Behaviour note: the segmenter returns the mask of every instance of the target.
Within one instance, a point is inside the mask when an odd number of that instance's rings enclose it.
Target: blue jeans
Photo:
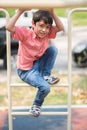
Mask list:
[[[22,70],[18,69],[18,74],[21,79],[25,82],[37,88],[38,88],[38,89],[35,99],[33,103],[33,105],[36,105],[41,106],[43,103],[45,98],[48,94],[50,91],[50,86],[43,78],[43,76],[46,76],[44,75],[49,76],[51,73],[52,68],[53,70],[53,65],[54,65],[57,54],[58,51],[56,47],[51,45],[46,51],[45,53],[39,60],[35,61],[32,68],[28,70]]]

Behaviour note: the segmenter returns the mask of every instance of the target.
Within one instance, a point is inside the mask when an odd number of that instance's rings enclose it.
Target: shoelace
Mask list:
[[[56,79],[54,77],[48,77],[44,80],[49,80],[47,81],[51,82],[53,82],[51,81]]]
[[[42,109],[38,106],[34,106],[33,105],[32,110],[38,111],[38,112]]]
[[[47,80],[50,82],[51,82],[53,78],[51,77],[50,76]]]

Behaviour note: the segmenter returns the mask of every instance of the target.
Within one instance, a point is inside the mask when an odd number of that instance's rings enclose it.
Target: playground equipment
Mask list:
[[[49,8],[47,7],[61,8],[68,8],[73,7],[82,6],[87,4],[87,0],[76,0],[70,1],[72,0],[65,0],[67,1],[63,0],[51,0],[53,1],[45,0],[42,1],[38,0],[31,0],[33,1],[27,0],[22,1],[20,0],[0,0],[0,7],[3,8],[22,8],[20,7],[25,8],[33,8],[31,7],[36,8],[47,8],[45,7]]]
[[[19,0],[10,0],[4,1],[6,0],[0,0],[0,7],[5,8],[14,8],[12,7],[17,8],[21,8],[19,7],[25,8],[29,7],[36,8],[44,8],[49,7],[58,8],[56,7],[61,8],[66,8],[75,7],[83,5],[87,5],[87,0],[73,0],[72,2],[68,0],[65,1],[67,2],[64,2],[64,0],[59,1],[59,0],[50,1],[50,2],[47,0],[42,1],[36,0],[38,1],[33,0],[31,1],[27,0],[23,1]],[[87,11],[87,8],[77,8],[70,10],[68,14],[68,62],[69,60],[68,65],[68,84],[63,86],[68,86],[68,111],[66,112],[44,112],[40,115],[67,115],[68,117],[67,130],[71,130],[71,98],[72,82],[71,76],[72,72],[72,63],[71,46],[71,16],[74,12],[78,11],[76,12],[83,11]],[[7,36],[7,41],[6,39],[7,43],[7,78],[8,92],[9,108],[9,130],[12,130],[13,128],[12,123],[13,125],[12,120],[12,116],[15,115],[28,115],[28,116],[30,115],[29,112],[12,112],[12,101],[11,96],[12,98],[11,91],[11,87],[16,86],[21,86],[21,84],[11,84],[11,71],[10,54],[11,53],[10,46],[10,34],[7,30],[6,32]],[[9,20],[9,16],[8,12],[4,9],[0,9],[0,11],[3,11],[6,15],[6,19],[8,23]],[[22,85],[23,87],[23,84]]]

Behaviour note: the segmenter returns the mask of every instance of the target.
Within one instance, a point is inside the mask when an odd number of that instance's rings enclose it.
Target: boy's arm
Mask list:
[[[20,16],[25,10],[23,10],[19,9],[13,17],[11,18],[10,19],[6,26],[6,29],[9,31],[14,33],[15,31],[15,24],[18,19]]]
[[[56,32],[58,32],[64,30],[64,27],[61,21],[55,13],[53,9],[50,9],[49,11],[51,15],[52,16],[54,21],[56,25],[55,28]]]

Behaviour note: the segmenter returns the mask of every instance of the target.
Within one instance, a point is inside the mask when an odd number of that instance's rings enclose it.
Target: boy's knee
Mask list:
[[[53,45],[49,47],[51,52],[52,53],[57,55],[58,53],[58,49],[54,46]]]
[[[46,86],[44,89],[44,93],[46,94],[50,93],[50,86]]]

